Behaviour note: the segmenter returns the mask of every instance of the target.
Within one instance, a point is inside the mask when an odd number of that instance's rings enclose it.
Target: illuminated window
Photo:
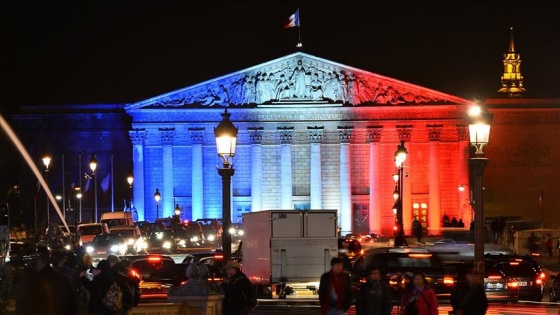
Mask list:
[[[423,228],[427,227],[427,219],[429,214],[428,207],[427,203],[422,202],[424,203],[413,203],[413,216],[417,218],[422,225]]]

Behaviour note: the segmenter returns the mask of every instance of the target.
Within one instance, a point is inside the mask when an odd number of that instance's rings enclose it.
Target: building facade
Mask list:
[[[405,231],[409,231],[413,217],[417,216],[430,233],[440,233],[443,214],[463,220],[467,225],[473,219],[468,200],[456,187],[469,182],[468,167],[469,148],[466,114],[470,101],[306,54],[298,52],[266,63],[126,106],[126,111],[132,118],[131,140],[134,179],[133,198],[140,221],[172,216],[176,206],[182,207],[182,218],[192,220],[204,217],[221,217],[221,181],[216,168],[220,161],[216,154],[214,131],[226,106],[239,132],[236,154],[233,160],[235,175],[232,179],[232,222],[240,221],[244,212],[272,209],[338,209],[341,233],[358,232],[392,233],[395,221],[393,211],[395,183],[392,174],[397,173],[393,155],[400,141],[404,141],[409,154],[405,162],[403,221]],[[157,188],[163,197],[157,206],[153,196]]]

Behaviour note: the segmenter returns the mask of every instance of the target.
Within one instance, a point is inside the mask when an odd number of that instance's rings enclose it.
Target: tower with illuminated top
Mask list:
[[[504,73],[501,78],[502,88],[497,91],[500,93],[506,93],[508,97],[515,98],[522,97],[522,93],[527,92],[523,86],[523,77],[521,74],[521,61],[520,54],[516,53],[515,50],[513,34],[513,27],[510,27],[510,42],[509,49],[508,53],[504,54],[503,64],[504,66]]]

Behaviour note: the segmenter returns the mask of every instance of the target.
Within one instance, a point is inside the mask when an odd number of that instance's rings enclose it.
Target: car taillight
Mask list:
[[[148,261],[151,262],[159,262],[161,261],[161,257],[157,256],[150,256],[149,258],[148,256]]]
[[[543,280],[539,278],[537,278],[535,282],[536,282],[537,285],[542,285],[543,284]]]
[[[545,279],[545,275],[542,271],[539,275],[539,278],[544,280]]]
[[[214,257],[215,260],[223,260],[224,258],[225,257],[221,254],[215,254]]]
[[[188,280],[184,280],[186,281],[183,281],[179,284],[182,286],[186,284],[187,284]]]
[[[508,287],[511,288],[518,288],[519,284],[517,281],[508,281],[507,284]]]
[[[141,277],[139,273],[135,270],[134,269],[130,269],[129,272],[129,276],[133,278],[141,279]]]
[[[359,281],[361,283],[366,283],[367,282],[366,278],[360,278]],[[389,283],[391,284],[392,280],[391,279]]]
[[[454,281],[453,277],[449,276],[445,276],[443,279],[443,284],[446,285],[454,285]]]
[[[390,279],[389,281],[389,285],[397,285],[398,283],[398,281],[393,279]]]
[[[488,278],[492,280],[494,280],[501,279],[502,277],[498,275],[490,275]]]

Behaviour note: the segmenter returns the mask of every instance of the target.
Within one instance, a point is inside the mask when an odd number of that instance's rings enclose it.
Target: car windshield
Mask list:
[[[160,240],[172,238],[172,232],[168,231],[155,231],[150,234],[149,239],[151,241],[160,241]]]
[[[103,235],[98,235],[94,238],[93,243],[95,245],[102,245],[109,244],[120,243],[124,242],[123,237],[119,235],[107,234],[101,234]]]
[[[504,274],[508,276],[519,277],[528,277],[532,278],[536,277],[537,273],[531,265],[527,263],[521,262],[513,262],[509,263],[500,263],[495,266],[501,270]]]
[[[135,231],[132,229],[119,229],[117,230],[113,229],[112,231],[111,229],[111,234],[121,235],[124,238],[135,238]]]
[[[185,227],[188,232],[191,233],[199,233],[200,231],[200,226],[191,224]]]
[[[95,235],[102,234],[103,231],[101,226],[99,225],[95,225],[91,226],[81,226],[79,227],[79,231],[81,235]]]

